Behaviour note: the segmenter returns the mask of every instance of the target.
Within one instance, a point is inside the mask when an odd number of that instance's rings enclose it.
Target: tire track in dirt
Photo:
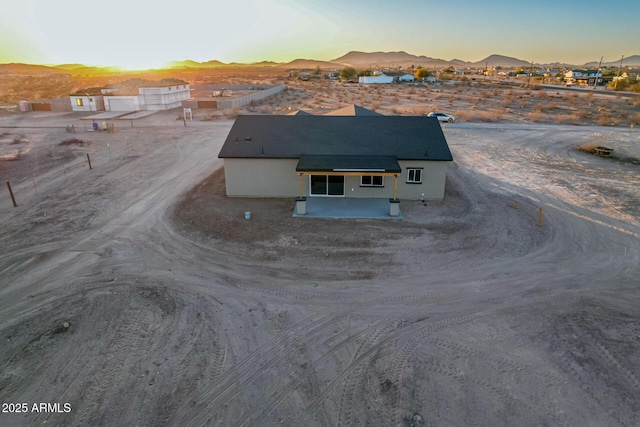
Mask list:
[[[504,302],[501,306],[476,312],[472,315],[459,318],[446,319],[424,328],[422,332],[412,337],[398,350],[393,354],[389,363],[392,373],[392,377],[395,384],[401,384],[402,377],[404,372],[409,372],[409,367],[411,359],[416,353],[418,346],[431,344],[432,336],[435,332],[446,329],[451,326],[465,323],[472,319],[483,317],[489,314],[516,312],[522,308],[517,305],[512,305],[504,306]],[[569,296],[577,298],[572,292],[565,292],[564,293],[541,297],[536,300],[539,303],[546,300],[556,300],[564,296]],[[401,407],[396,406],[392,419],[393,424],[402,421]],[[397,394],[396,401],[401,401],[401,389],[399,388]],[[531,301],[518,304],[520,305],[530,305]]]
[[[305,408],[304,413],[296,421],[296,423],[304,423],[313,413],[327,396],[331,392],[362,363],[376,352],[382,349],[387,345],[396,340],[412,334],[423,328],[422,321],[418,320],[391,334],[380,340],[375,344],[369,347],[361,355],[356,358],[331,381],[324,389],[321,394],[317,397]],[[491,311],[492,310],[483,310],[468,315],[449,318],[428,326],[430,333],[454,325],[466,323]]]
[[[261,406],[265,407],[257,415],[253,413],[253,410],[244,414],[243,418],[237,421],[238,425],[244,425],[248,423],[251,425],[259,425],[265,422],[267,418],[286,398],[291,392],[295,390],[310,376],[314,373],[314,367],[318,366],[320,363],[352,343],[354,339],[363,334],[378,327],[380,323],[384,323],[384,319],[372,325],[367,326],[364,330],[352,333],[350,330],[346,329],[339,333],[338,336],[347,335],[346,338],[340,341],[311,361],[309,365],[302,373],[298,374],[296,380],[289,381],[283,385],[285,387],[277,387],[272,392],[277,393],[274,398],[270,399]],[[267,393],[269,397],[272,393]],[[255,417],[251,418],[252,414]]]
[[[498,401],[505,405],[509,402],[511,406],[526,408],[531,413],[539,414],[539,409],[529,404],[526,400],[515,395],[507,389],[494,384],[494,383],[484,380],[480,377],[476,378],[460,370],[453,365],[443,361],[437,360],[426,361],[421,359],[417,361],[419,369],[436,373],[457,382],[466,387],[468,385],[475,385],[498,396]],[[398,418],[396,414],[391,425],[400,425],[403,418]],[[522,414],[524,410],[522,409],[517,412]]]
[[[364,375],[363,377],[364,367],[359,364],[355,371],[346,378],[346,383],[343,388],[337,413],[337,424],[341,426],[353,425],[354,399],[355,401],[357,387],[360,387],[364,381]],[[404,321],[395,321],[381,329],[372,331],[372,333],[368,334],[358,347],[351,358],[350,363],[353,363],[356,358],[361,355],[364,350],[377,342],[382,337],[394,330],[404,326]]]
[[[153,316],[153,313],[137,310],[127,312],[127,322],[118,324],[114,335],[108,348],[108,354],[104,356],[104,361],[95,374],[91,376],[90,384],[81,397],[85,404],[79,405],[77,416],[79,425],[97,425],[100,421],[98,417],[101,412],[99,409],[107,392],[116,390],[119,379],[118,374],[121,367],[125,366],[125,361],[143,340],[140,336],[147,330],[141,325],[156,324],[160,321],[160,316]]]
[[[542,377],[546,380],[544,387],[550,387],[562,394],[564,389],[568,386],[568,381],[564,378],[552,372],[545,369],[542,370],[525,363],[520,362],[511,358],[498,356],[493,353],[481,351],[476,348],[457,343],[436,338],[424,343],[431,347],[436,347],[444,349],[456,355],[461,354],[465,360],[485,360],[500,368],[495,368],[500,376],[512,375],[514,372],[518,375],[529,374],[536,377]],[[528,396],[533,398],[538,407],[538,412],[548,411],[550,406],[553,410],[553,416],[556,422],[560,425],[566,426],[570,425],[563,412],[559,406],[552,400],[546,400],[542,402],[534,397]],[[416,354],[428,357],[434,357],[425,347],[420,347]],[[506,366],[509,369],[501,369]]]
[[[276,398],[265,404],[266,408],[254,419],[250,419],[246,416],[238,423],[242,425],[248,422],[252,425],[261,424],[265,422],[267,417],[279,406],[290,393],[294,390],[309,376],[314,372],[313,367],[318,366],[320,363],[353,343],[356,338],[364,334],[375,332],[382,325],[389,322],[390,319],[378,319],[373,325],[368,325],[362,330],[352,333],[350,328],[342,331],[338,336],[347,335],[345,339],[331,346],[316,358],[311,361],[311,367],[308,367],[303,373],[299,374],[297,381],[290,381],[286,384],[284,389],[280,390]],[[335,340],[335,336],[330,339]]]
[[[172,418],[172,423],[186,426],[194,423],[203,416],[209,416],[203,412],[210,409],[210,405],[220,399],[222,395],[228,394],[231,386],[236,391],[240,388],[236,383],[240,381],[247,382],[245,377],[251,378],[259,374],[265,369],[264,364],[274,364],[279,358],[278,350],[295,340],[303,339],[312,335],[341,317],[341,314],[328,314],[323,316],[313,315],[308,317],[293,326],[260,346],[249,355],[235,362],[232,368],[220,377],[217,383],[206,389],[200,394],[199,399],[195,404],[185,405],[178,409]],[[209,410],[212,414],[217,412]]]
[[[603,400],[602,390],[598,390],[593,387],[585,384],[594,384],[590,379],[594,374],[587,371],[583,366],[584,361],[576,359],[577,356],[571,353],[571,349],[576,349],[575,343],[569,341],[569,334],[564,334],[561,340],[562,348],[559,354],[555,359],[559,362],[560,368],[565,372],[569,373],[573,382],[590,400],[601,408],[609,417],[608,422],[615,420],[618,425],[627,425],[620,417],[617,408],[612,408],[607,402]],[[575,324],[574,320],[569,318],[565,318],[565,327],[571,331],[573,337],[580,337],[578,343],[593,349],[599,354],[606,358],[606,356],[596,345],[591,343],[585,339],[587,335],[582,328]]]

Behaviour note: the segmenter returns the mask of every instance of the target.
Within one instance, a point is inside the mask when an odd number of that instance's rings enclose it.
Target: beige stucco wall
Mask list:
[[[295,170],[298,159],[238,159],[224,158],[226,187],[228,196],[251,197],[297,197],[300,192],[300,182]],[[444,198],[444,188],[448,162],[399,161],[402,171],[398,179],[397,197],[402,200],[417,200],[423,197],[428,200],[438,200]],[[360,187],[360,176],[345,176],[345,197],[365,198],[376,197],[389,198],[393,197],[394,176],[384,176],[384,187]],[[422,184],[406,184],[408,167],[423,167]],[[309,176],[304,175],[303,180],[303,196],[309,196]]]
[[[447,167],[450,162],[444,161],[420,162],[422,161],[399,161],[402,171],[398,185],[398,199],[418,200],[422,198],[422,193],[424,193],[424,198],[428,200],[440,200],[444,198],[444,191]],[[410,184],[406,183],[407,177],[407,169],[413,167],[423,167],[422,184]]]
[[[295,171],[298,161],[297,159],[242,159],[224,158],[224,164],[227,196],[260,197],[296,197],[299,193],[299,179]]]

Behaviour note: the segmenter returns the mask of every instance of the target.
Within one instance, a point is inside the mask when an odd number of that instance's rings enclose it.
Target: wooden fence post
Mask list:
[[[539,208],[539,224],[537,224],[541,227],[543,224],[543,212],[542,208]]]
[[[17,205],[12,189],[9,181],[6,181],[6,184],[8,188],[13,204],[14,207],[17,207]]]

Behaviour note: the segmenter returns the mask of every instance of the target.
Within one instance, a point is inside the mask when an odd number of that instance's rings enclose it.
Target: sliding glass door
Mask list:
[[[315,196],[344,196],[345,192],[344,187],[344,176],[336,175],[310,175],[310,195]]]

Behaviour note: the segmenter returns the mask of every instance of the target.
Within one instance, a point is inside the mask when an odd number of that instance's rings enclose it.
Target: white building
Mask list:
[[[141,79],[132,79],[120,83],[113,88],[103,89],[105,110],[110,111],[115,111],[164,110],[181,107],[182,101],[190,99],[190,88],[189,84],[183,81],[175,79],[164,79],[160,81],[149,81]]]
[[[395,82],[414,82],[414,75],[409,73],[395,73],[389,72],[387,73],[377,72],[372,76],[363,76],[359,77],[359,83],[370,84],[389,84]]]
[[[595,83],[597,78],[598,83],[602,83],[602,73],[597,70],[570,70],[565,73],[564,79],[566,83],[572,83],[591,86]]]
[[[415,79],[413,74],[409,73],[404,73],[401,72],[397,73],[386,73],[386,75],[392,77],[394,82],[413,82]]]
[[[379,73],[379,74],[372,76],[360,76],[358,81],[360,82],[358,83],[369,84],[388,84],[393,82],[393,77],[385,75],[384,73]]]
[[[102,94],[100,88],[88,88],[90,89],[81,90],[71,95],[70,96],[71,107],[73,111],[84,111],[88,112],[95,111],[105,111],[105,106]]]

